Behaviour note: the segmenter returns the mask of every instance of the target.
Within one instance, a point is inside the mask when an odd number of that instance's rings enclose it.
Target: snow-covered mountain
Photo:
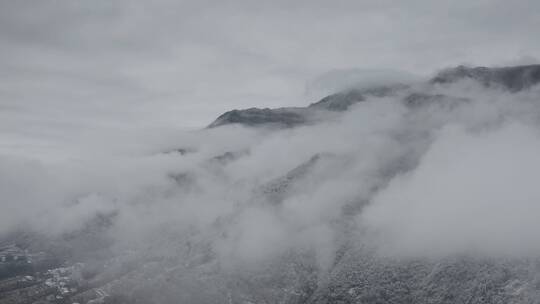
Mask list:
[[[14,225],[0,237],[0,303],[289,303],[540,303],[540,236],[539,232],[540,191],[536,184],[540,174],[540,75],[540,65],[509,67],[460,67],[444,70],[425,82],[353,88],[333,94],[305,107],[233,110],[225,113],[197,134],[197,140],[151,156],[179,166],[138,172],[141,176],[157,174],[159,181],[152,185],[143,180],[137,185],[138,193],[128,194],[105,187],[91,194],[74,191],[63,208],[83,205],[81,197],[109,203],[109,208],[86,207],[80,211],[92,217],[49,234],[39,224]]]

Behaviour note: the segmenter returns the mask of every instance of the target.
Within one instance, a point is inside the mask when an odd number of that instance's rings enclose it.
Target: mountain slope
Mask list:
[[[406,255],[393,247],[387,253],[379,247],[396,241],[363,222],[365,209],[381,201],[381,192],[398,199],[422,192],[430,203],[450,194],[451,185],[438,182],[441,175],[449,174],[447,168],[428,177],[433,183],[403,192],[387,194],[388,189],[411,186],[411,179],[433,169],[424,163],[426,156],[432,162],[448,164],[456,157],[471,158],[467,144],[477,141],[483,146],[491,131],[514,124],[536,123],[540,114],[538,85],[540,65],[501,68],[459,67],[443,71],[427,82],[408,85],[393,84],[338,92],[306,107],[294,108],[233,110],[222,115],[197,135],[204,139],[199,147],[178,149],[152,157],[167,159],[167,173],[159,176],[159,183],[136,185],[144,191],[114,196],[114,211],[97,213],[80,228],[53,234],[23,226],[11,233],[0,236],[0,304],[17,303],[160,303],[279,303],[290,304],[313,303],[538,303],[540,299],[540,257],[533,252],[527,256],[484,254],[482,245],[472,244],[470,252],[445,252],[441,255],[431,253]],[[434,211],[455,220],[455,226],[464,227],[455,238],[442,243],[444,247],[465,238],[470,229],[487,232],[495,243],[506,237],[504,231],[482,226],[482,220],[497,210],[477,191],[471,194],[487,205],[466,206],[467,215],[478,212],[483,216],[470,226],[450,205]],[[409,215],[411,199],[399,203],[392,214],[386,214],[398,231],[427,226],[436,235],[437,220],[422,212],[409,227],[401,220]],[[521,210],[533,213],[530,205],[521,205],[513,194],[509,213]],[[508,148],[508,142],[496,143],[482,159],[495,160],[495,150]],[[225,133],[229,124],[241,124],[253,133]],[[513,159],[512,167],[524,162],[529,166],[536,165],[528,159]],[[233,141],[240,134],[256,137],[251,141]],[[479,89],[460,86],[462,80],[475,82]],[[139,175],[154,174],[154,168],[147,166]],[[482,183],[490,185],[487,177],[483,180],[467,180],[469,184]],[[536,188],[533,174],[523,183]],[[469,174],[485,168],[471,166],[464,169]],[[518,176],[504,185],[512,191]],[[527,224],[520,217],[514,231]],[[419,237],[413,239],[413,246],[426,241]],[[462,131],[469,136],[456,144]],[[273,131],[257,133],[262,126]],[[478,121],[479,112],[488,117]],[[523,134],[510,133],[512,138]]]

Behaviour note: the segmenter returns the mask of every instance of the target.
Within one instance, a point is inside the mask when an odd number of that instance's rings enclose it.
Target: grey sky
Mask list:
[[[480,65],[494,65],[531,62],[539,56],[540,1],[532,0],[429,1],[425,0],[397,1],[380,0],[374,1],[121,1],[52,1],[0,0],[0,132],[35,132],[32,127],[43,131],[43,125],[78,130],[91,127],[142,126],[181,128],[202,127],[223,111],[234,108],[294,105],[302,105],[311,102],[306,96],[306,84],[320,75],[335,69],[398,69],[424,75],[442,67],[465,63]]]

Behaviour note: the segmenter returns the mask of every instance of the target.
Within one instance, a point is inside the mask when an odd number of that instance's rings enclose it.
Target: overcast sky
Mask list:
[[[302,105],[312,102],[306,93],[306,85],[321,75],[336,69],[396,69],[424,75],[440,68],[465,63],[477,65],[498,65],[535,62],[540,53],[540,41],[537,35],[540,24],[540,2],[536,0],[498,0],[322,1],[141,1],[78,0],[52,1],[0,0],[0,131],[3,135],[2,145],[25,136],[35,140],[50,136],[76,136],[93,128],[107,129],[136,127],[167,128],[197,128],[205,126],[221,113],[232,108]]]

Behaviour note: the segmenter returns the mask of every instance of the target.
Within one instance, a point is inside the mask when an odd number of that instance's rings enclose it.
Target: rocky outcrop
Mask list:
[[[474,67],[460,66],[442,71],[429,81],[434,84],[440,84],[451,83],[462,80],[474,80],[487,87],[498,87],[515,92],[529,88],[539,83],[540,83],[540,65],[523,65],[525,66],[502,67],[493,68],[483,67]]]
[[[232,110],[221,115],[208,126],[212,128],[232,124],[239,124],[251,127],[260,126],[292,127],[320,121],[321,115],[317,115],[316,111],[340,112],[347,111],[350,107],[371,97],[382,97],[396,95],[408,90],[411,86],[402,84],[390,84],[359,89],[352,89],[330,95],[306,107],[268,109],[253,108],[242,110]],[[540,65],[526,65],[524,66],[502,67],[489,68],[485,67],[474,67],[460,66],[442,71],[428,81],[426,85],[446,84],[464,80],[479,82],[482,86],[500,88],[512,92],[516,92],[530,88],[540,83]],[[428,96],[421,93],[405,96],[405,102],[411,105],[425,104],[426,101],[436,101],[447,100],[441,96]]]
[[[254,108],[242,110],[234,110],[224,113],[207,127],[212,128],[230,124],[241,124],[247,126],[273,125],[277,127],[292,127],[310,122],[309,113],[303,108],[286,108],[272,109],[266,108],[264,109]]]

